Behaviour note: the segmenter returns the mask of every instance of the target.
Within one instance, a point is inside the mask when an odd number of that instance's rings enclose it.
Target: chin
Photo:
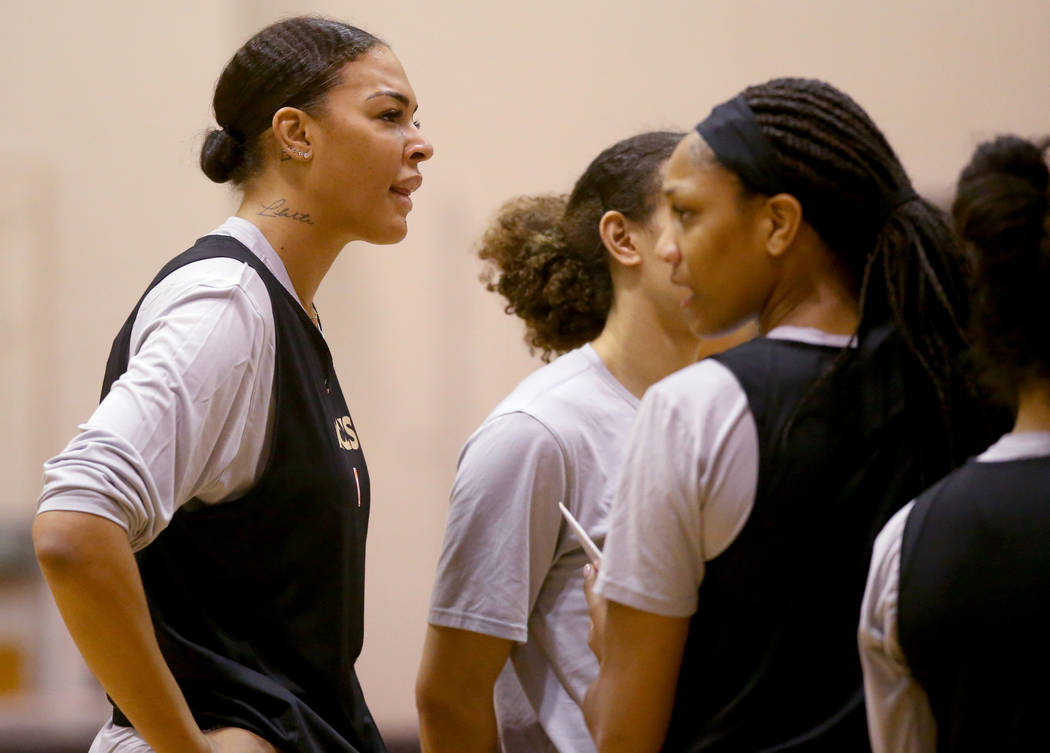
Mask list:
[[[363,240],[376,245],[388,245],[395,244],[403,240],[407,234],[407,222],[402,221],[401,223],[387,228],[377,229]]]

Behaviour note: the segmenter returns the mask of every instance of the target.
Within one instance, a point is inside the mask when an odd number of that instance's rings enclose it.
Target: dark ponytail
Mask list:
[[[216,85],[213,102],[214,116],[220,128],[208,131],[201,151],[200,166],[210,180],[221,183],[230,180],[239,185],[256,173],[263,162],[258,137],[270,128],[273,115],[280,107],[291,106],[310,112],[321,106],[328,91],[339,83],[342,66],[383,42],[367,32],[340,22],[320,17],[302,16],[279,21],[261,30],[241,47],[225,67]]]
[[[1003,136],[980,145],[960,176],[952,211],[958,231],[972,253],[974,311],[971,326],[975,352],[985,380],[1002,400],[1013,403],[1019,387],[1032,379],[1050,380],[1050,338],[1045,303],[1050,286],[1050,170],[1047,163],[1050,138],[1038,144],[1013,136]]]
[[[498,292],[507,300],[506,312],[519,316],[526,322],[526,339],[531,351],[540,350],[544,360],[589,342],[601,334],[614,297],[607,253],[599,233],[599,221],[606,211],[619,211],[628,219],[641,224],[649,219],[656,207],[660,188],[660,169],[684,134],[667,132],[651,132],[628,138],[606,149],[591,162],[569,196],[559,195],[517,197],[503,206],[479,243],[478,256],[488,264],[482,276],[488,290]]]

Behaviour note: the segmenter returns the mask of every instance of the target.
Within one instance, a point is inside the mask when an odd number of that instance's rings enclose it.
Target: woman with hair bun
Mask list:
[[[584,704],[599,751],[862,751],[868,746],[855,629],[873,537],[894,511],[979,446],[983,418],[960,362],[966,306],[958,249],[943,214],[915,193],[901,164],[879,129],[851,98],[823,81],[778,78],[746,90],[719,107],[679,144],[669,162],[663,188],[671,211],[671,231],[659,252],[669,261],[697,333],[718,333],[757,316],[762,337],[682,370],[652,386],[640,405],[609,519],[609,531],[592,599],[600,673]]]
[[[201,170],[215,182],[232,181],[244,194],[237,214],[161,269],[114,340],[98,409],[62,453],[48,462],[33,534],[38,558],[61,613],[83,656],[113,703],[113,716],[94,740],[92,753],[380,753],[384,748],[353,672],[362,641],[364,547],[370,500],[369,477],[356,430],[339,386],[313,298],[330,265],[349,241],[392,244],[404,237],[421,164],[433,151],[414,120],[416,97],[397,58],[385,43],[363,30],[321,17],[296,17],[267,26],[244,44],[230,60],[215,87],[214,110],[219,127],[208,134],[201,153]]]
[[[578,704],[598,667],[587,646],[588,620],[581,570],[587,558],[577,538],[563,521],[557,504],[563,501],[597,543],[604,539],[608,506],[621,463],[625,439],[642,393],[652,382],[696,360],[700,346],[679,307],[666,268],[653,251],[664,225],[659,193],[662,170],[682,134],[653,131],[626,139],[601,152],[577,181],[570,196],[521,197],[506,203],[481,241],[479,256],[488,263],[487,286],[507,299],[507,311],[524,319],[529,347],[561,357],[530,375],[497,407],[467,441],[460,455],[417,684],[422,746],[427,753],[536,752],[584,753],[594,749]]]
[[[972,256],[972,285],[975,307],[972,325],[974,348],[989,387],[1017,413],[1014,426],[988,449],[926,491],[895,515],[877,538],[858,629],[871,739],[875,753],[990,751],[1030,751],[1046,749],[1045,717],[1050,695],[1045,679],[1050,673],[1050,548],[1050,345],[1044,309],[1050,282],[1050,138],[1038,145],[1015,136],[1003,136],[980,145],[961,175],[952,209],[956,225]]]

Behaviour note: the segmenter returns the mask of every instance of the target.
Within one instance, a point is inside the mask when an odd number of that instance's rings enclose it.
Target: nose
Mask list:
[[[409,140],[406,146],[406,153],[410,162],[417,163],[430,159],[434,153],[434,147],[417,127],[415,130],[415,138]]]
[[[674,266],[681,262],[682,257],[679,249],[674,237],[673,229],[668,226],[663,231],[658,239],[656,246],[656,254],[661,260]]]

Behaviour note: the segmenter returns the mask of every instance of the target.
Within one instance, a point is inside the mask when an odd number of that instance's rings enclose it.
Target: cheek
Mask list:
[[[682,257],[692,279],[698,283],[720,276],[730,254],[725,252],[725,240],[717,227],[706,227],[701,225],[685,231],[680,242]]]

